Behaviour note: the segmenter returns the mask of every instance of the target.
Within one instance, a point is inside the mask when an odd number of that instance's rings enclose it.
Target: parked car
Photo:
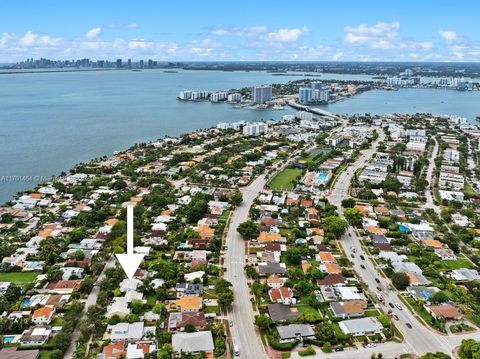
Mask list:
[[[410,323],[406,323],[406,325],[410,330],[412,327]]]
[[[392,309],[395,308],[394,304],[390,302],[388,304]]]
[[[365,260],[365,257],[362,255],[360,255],[360,258],[363,260]]]
[[[366,267],[362,264],[359,266],[363,269],[366,269]]]
[[[380,280],[377,278],[375,278],[375,281],[378,283],[380,283]]]

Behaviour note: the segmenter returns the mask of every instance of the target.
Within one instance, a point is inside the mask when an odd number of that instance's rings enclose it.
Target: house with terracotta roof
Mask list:
[[[388,216],[390,215],[390,212],[388,208],[383,206],[378,206],[374,208],[374,211],[377,215]]]
[[[167,324],[168,330],[173,331],[183,331],[187,325],[192,325],[197,330],[205,328],[207,324],[205,313],[201,312],[170,312]]]
[[[438,305],[424,306],[427,311],[436,319],[438,319],[442,318],[446,320],[456,320],[461,319],[462,315],[458,308],[451,304],[447,303],[443,303]]]
[[[339,264],[333,263],[326,263],[320,265],[320,270],[327,273],[332,274],[341,274],[342,270],[340,266],[337,265]]]
[[[438,240],[432,239],[422,240],[423,245],[428,248],[439,249],[443,248],[443,243]]]
[[[339,274],[329,274],[322,279],[317,279],[317,285],[320,286],[327,286],[331,287],[336,286],[343,286],[347,284],[348,284],[348,282],[346,278]]]
[[[271,300],[273,302],[284,304],[286,305],[295,304],[296,301],[294,297],[294,291],[292,288],[286,287],[282,287],[277,289],[275,288],[270,289],[268,293]]]
[[[368,217],[369,216],[372,214],[373,214],[373,208],[369,205],[361,204],[357,204],[353,207],[356,209],[360,211],[364,215]]]
[[[120,341],[116,343],[112,343],[104,346],[102,353],[102,359],[115,359],[119,358],[123,355],[126,355],[125,345],[125,341]]]
[[[45,288],[46,291],[51,293],[64,294],[70,294],[76,291],[80,288],[81,280],[60,280],[60,281],[48,283],[48,284]]]
[[[285,241],[285,237],[284,239],[279,233],[261,232],[256,240],[260,243],[276,242],[280,242]]]
[[[318,261],[322,263],[323,264],[332,263],[336,263],[336,259],[335,258],[332,254],[331,252],[323,252],[323,251],[318,253]]]
[[[201,239],[205,239],[210,240],[214,238],[215,230],[215,229],[210,227],[206,225],[199,225],[195,230],[200,236]]]
[[[364,226],[364,230],[369,233],[372,234],[381,235],[385,235],[388,231],[389,230],[385,229],[375,226]]]
[[[269,288],[279,289],[279,288],[283,287],[284,283],[285,280],[279,276],[275,274],[272,274],[267,278],[266,283]]]
[[[52,318],[55,313],[55,307],[51,305],[49,305],[40,308],[34,311],[32,315],[32,322],[33,322],[38,325],[47,324],[51,322]]]
[[[182,312],[197,312],[201,310],[202,308],[202,297],[198,296],[185,296],[181,298],[173,302],[174,303],[170,306],[174,309],[179,310]]]
[[[312,264],[309,262],[304,260],[301,264],[302,270],[304,274],[308,274],[307,273],[310,268],[312,268]]]
[[[367,306],[367,302],[363,300],[351,300],[353,301],[337,302],[333,302],[329,304],[333,313],[337,318],[346,319],[358,317],[363,316]]]

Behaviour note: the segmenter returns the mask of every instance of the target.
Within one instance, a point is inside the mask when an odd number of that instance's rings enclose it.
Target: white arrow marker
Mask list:
[[[132,279],[135,273],[144,257],[144,254],[138,254],[134,253],[133,245],[134,245],[134,206],[132,205],[127,205],[127,254],[116,254],[117,259],[122,267],[128,278],[128,279]]]

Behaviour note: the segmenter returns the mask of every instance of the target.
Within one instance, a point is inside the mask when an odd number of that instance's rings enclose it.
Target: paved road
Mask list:
[[[97,301],[97,299],[99,292],[99,284],[105,277],[105,271],[109,268],[113,267],[115,265],[116,261],[112,255],[105,265],[103,270],[97,279],[93,288],[91,292],[87,298],[85,302],[84,310],[83,310],[81,319],[84,319],[87,313],[89,307],[95,305]],[[72,334],[70,345],[64,355],[64,359],[71,359],[76,348],[80,335],[77,324],[77,326]]]
[[[387,354],[391,357],[407,352],[420,354],[439,351],[450,354],[455,347],[459,345],[462,339],[471,338],[480,339],[480,332],[470,334],[446,336],[433,331],[420,323],[408,309],[401,304],[403,310],[393,309],[400,319],[394,322],[404,336],[404,343],[384,343],[372,349],[363,349],[355,350],[351,357],[370,357],[367,353],[380,352]],[[353,228],[349,227],[346,233],[340,241],[342,246],[359,276],[372,292],[378,292],[376,287],[379,286],[386,303],[402,303],[398,297],[397,292],[388,290],[389,280],[381,276],[377,271],[372,261],[368,259],[361,246],[359,238]],[[342,199],[348,198],[348,190],[355,171],[363,167],[376,151],[378,143],[384,139],[384,135],[381,131],[379,138],[370,149],[364,151],[357,161],[340,175],[331,193],[329,200],[332,204],[338,206],[340,215],[343,217]],[[336,356],[320,354],[316,357],[328,358]],[[366,260],[361,260],[359,255],[363,253]],[[337,357],[350,357],[343,355],[339,353]],[[409,322],[412,328],[406,327]],[[362,263],[366,269],[361,268]],[[384,307],[387,311],[390,307]],[[375,280],[378,279],[380,283]]]
[[[434,143],[434,147],[432,151],[431,155],[429,159],[429,165],[427,170],[426,179],[429,183],[429,186],[425,189],[425,193],[426,201],[422,208],[433,208],[436,213],[440,215],[441,211],[440,207],[434,203],[433,192],[433,188],[434,182],[433,175],[435,167],[435,160],[438,155],[439,146],[438,142],[435,137],[433,137]]]
[[[235,295],[235,299],[231,310],[228,314],[229,319],[234,323],[231,329],[233,343],[239,347],[242,358],[258,359],[267,357],[260,339],[259,335],[256,331],[254,324],[254,314],[249,294],[250,290],[247,283],[247,278],[244,271],[245,261],[245,240],[238,234],[237,229],[238,225],[246,221],[249,216],[249,210],[254,200],[263,189],[267,181],[264,175],[261,175],[248,186],[242,189],[243,199],[243,203],[235,209],[232,215],[227,235],[226,242],[228,249],[225,255],[225,266],[226,268],[225,279],[232,283]]]
[[[241,189],[243,197],[243,203],[234,210],[228,230],[225,243],[228,247],[225,256],[224,264],[226,269],[225,275],[225,279],[232,283],[235,296],[235,300],[228,314],[228,318],[234,323],[231,329],[233,343],[239,347],[242,358],[250,358],[254,359],[267,358],[268,356],[261,341],[259,334],[254,325],[254,317],[255,315],[251,301],[250,291],[244,269],[246,263],[245,258],[245,241],[237,231],[238,225],[248,220],[250,207],[252,206],[253,202],[263,190],[269,179],[293,162],[294,158],[302,152],[297,149],[288,160],[279,164],[274,172],[267,178],[264,174],[258,177],[248,186]],[[306,149],[307,152],[313,149],[314,145]]]

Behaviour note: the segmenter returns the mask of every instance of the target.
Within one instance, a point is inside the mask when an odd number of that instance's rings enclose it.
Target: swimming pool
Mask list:
[[[26,309],[25,308],[29,307],[30,303],[30,298],[25,298],[27,299],[24,299],[20,305],[21,310],[22,309]]]
[[[410,228],[407,226],[403,224],[399,224],[398,228],[399,230],[400,231],[406,233],[411,232]]]
[[[4,336],[3,338],[3,342],[6,344],[11,343],[14,341],[15,337],[16,336],[11,336],[12,335],[8,336]]]
[[[327,184],[330,179],[330,172],[319,172],[315,177],[315,182],[319,184],[323,184],[323,185]]]

